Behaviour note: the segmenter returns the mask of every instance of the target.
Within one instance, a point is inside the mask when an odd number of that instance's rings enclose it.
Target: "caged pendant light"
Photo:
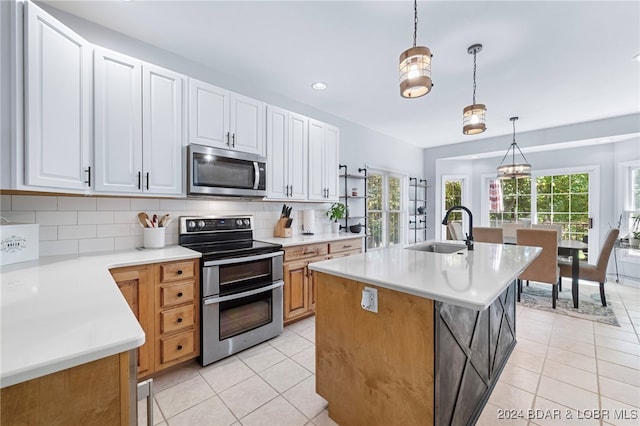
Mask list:
[[[417,0],[414,0],[414,22],[413,47],[406,50],[400,55],[399,62],[399,75],[401,96],[405,98],[417,98],[429,93],[432,87],[431,72],[431,61],[432,55],[429,48],[422,46],[416,46],[417,28],[418,21],[417,14]]]
[[[463,110],[463,133],[466,135],[472,135],[481,133],[486,130],[486,106],[483,104],[476,104],[476,56],[482,49],[482,44],[474,44],[468,48],[467,52],[473,55],[474,60],[473,73],[473,101],[472,105],[466,106]]]
[[[497,169],[497,178],[501,179],[505,179],[529,177],[531,176],[531,165],[527,163],[528,162],[515,141],[515,122],[519,117],[511,117],[510,119],[513,124],[513,140],[510,146],[502,160],[500,165]],[[516,163],[515,159],[516,149],[517,149],[524,162],[522,163]],[[512,152],[512,164],[503,164],[510,151]]]

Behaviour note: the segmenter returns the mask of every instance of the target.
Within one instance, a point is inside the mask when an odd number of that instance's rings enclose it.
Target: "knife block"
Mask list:
[[[290,228],[286,228],[285,226],[288,220],[288,218],[279,218],[274,228],[273,236],[275,237],[279,237],[290,238],[293,236],[293,230],[290,226]]]

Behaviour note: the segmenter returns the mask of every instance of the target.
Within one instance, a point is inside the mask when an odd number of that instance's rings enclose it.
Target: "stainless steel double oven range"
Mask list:
[[[179,245],[202,252],[201,289],[201,364],[206,365],[281,334],[283,329],[283,251],[280,245],[253,240],[253,216],[205,216],[200,217],[180,217]]]

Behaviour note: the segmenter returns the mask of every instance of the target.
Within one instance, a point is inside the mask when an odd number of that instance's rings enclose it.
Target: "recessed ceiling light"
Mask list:
[[[314,82],[311,86],[314,90],[321,91],[325,90],[327,88],[327,84],[325,82],[319,81],[318,82]]]

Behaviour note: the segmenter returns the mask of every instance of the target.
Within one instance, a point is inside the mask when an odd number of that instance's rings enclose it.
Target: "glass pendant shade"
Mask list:
[[[464,108],[463,113],[463,133],[466,135],[473,135],[484,132],[486,129],[486,106],[483,104],[473,104]]]
[[[524,164],[512,164],[502,165],[497,168],[497,178],[501,179],[522,178],[531,176],[531,165],[523,163]]]
[[[400,55],[399,74],[401,96],[405,98],[415,98],[420,97],[428,93],[432,89],[431,70],[431,52],[429,48],[422,46],[415,46],[406,50]]]

